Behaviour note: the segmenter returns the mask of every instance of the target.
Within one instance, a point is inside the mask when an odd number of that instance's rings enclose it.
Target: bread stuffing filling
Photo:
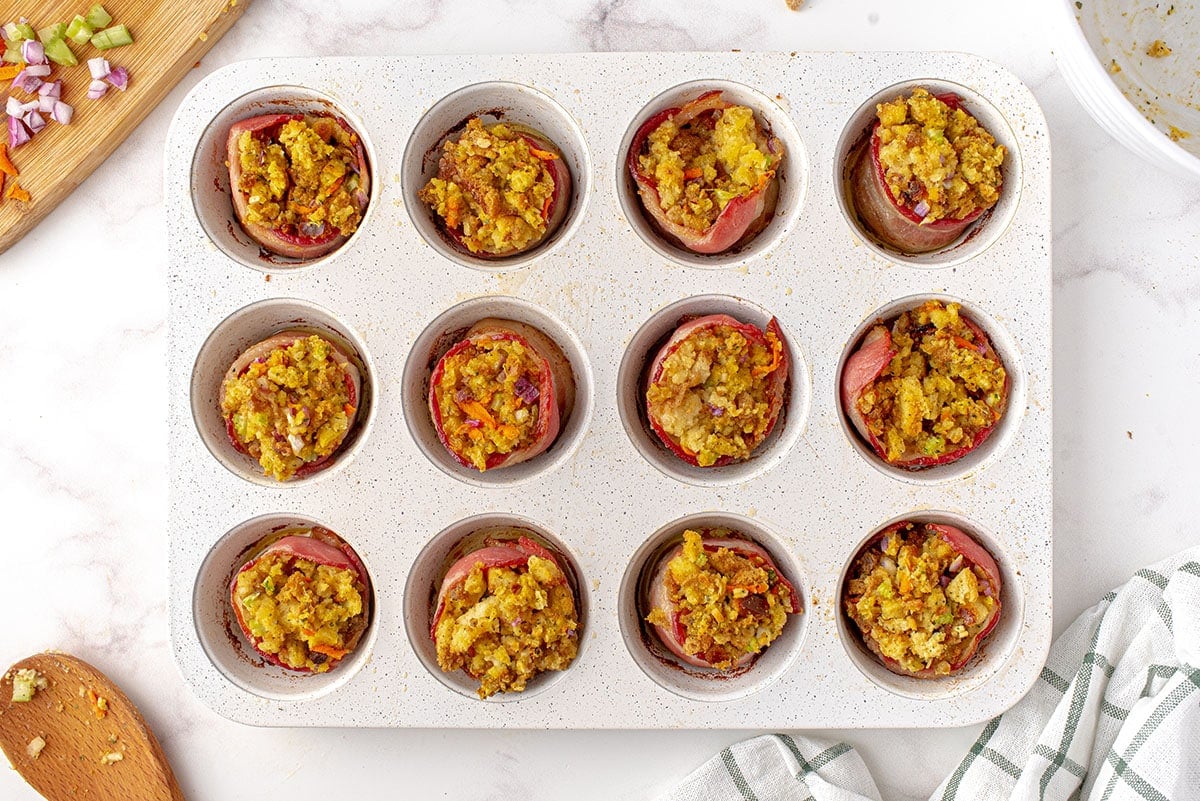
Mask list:
[[[266,553],[236,576],[235,602],[241,607],[241,617],[260,651],[276,655],[281,662],[290,668],[320,673],[328,670],[330,660],[337,661],[347,654],[364,628],[364,590],[355,570],[316,563],[285,553]]]
[[[885,181],[896,203],[912,211],[926,224],[942,219],[963,219],[980,210],[991,208],[998,201],[1002,179],[1001,166],[1007,152],[974,117],[960,108],[953,108],[923,88],[916,88],[908,98],[901,97],[877,105],[878,155]]]
[[[340,446],[348,432],[355,409],[351,378],[342,364],[333,357],[330,344],[317,335],[298,338],[288,346],[274,349],[266,358],[255,361],[239,375],[228,378],[223,386],[222,412],[238,442],[261,464],[266,474],[280,481],[290,478],[304,465],[329,456]]]
[[[863,391],[855,402],[873,436],[882,444],[887,462],[897,462],[917,455],[934,459],[972,445],[978,436],[995,425],[1005,409],[1007,372],[997,356],[961,318],[959,305],[932,300],[900,315],[891,325],[892,344],[896,354],[879,377]]]
[[[912,673],[932,670],[936,675],[946,675],[959,667],[972,650],[978,637],[990,624],[998,606],[988,576],[978,567],[970,564],[936,533],[911,523],[888,536],[879,546],[870,547],[857,557],[849,572],[845,610],[866,638],[875,643],[882,655]]]
[[[728,204],[736,198],[747,197],[764,188],[774,176],[781,156],[766,151],[765,138],[749,107],[732,106],[704,113],[682,125],[668,118],[647,136],[645,152],[638,157],[640,171],[655,182],[661,207],[670,221],[701,233],[711,227]]]
[[[746,459],[771,429],[778,401],[772,375],[782,364],[783,344],[772,331],[765,332],[765,342],[752,340],[731,325],[716,325],[701,329],[684,339],[663,361],[658,375],[647,388],[647,401],[651,416],[688,453],[694,455],[699,466],[711,466],[724,456],[736,460]]]
[[[792,592],[766,560],[757,555],[743,555],[724,547],[709,551],[705,548],[700,532],[688,530],[683,533],[683,550],[668,563],[665,579],[668,598],[685,634],[682,644],[683,651],[723,670],[731,669],[746,655],[759,653],[780,635],[793,604]],[[650,623],[670,630],[673,626],[672,613],[655,607],[645,619]]]
[[[360,189],[358,137],[330,117],[308,116],[286,121],[272,138],[244,130],[236,142],[242,171],[238,188],[247,199],[246,223],[284,230],[296,236],[318,239],[334,234],[348,235],[356,230],[363,215],[355,195]]]
[[[524,343],[515,339],[482,337],[471,341],[462,349],[442,360],[443,370],[435,387],[436,401],[442,417],[441,424],[450,449],[481,471],[487,470],[490,457],[508,454],[531,445],[538,433],[540,388],[545,364]]]
[[[552,560],[530,555],[526,566],[485,568],[482,562],[477,563],[462,582],[448,592],[435,632],[436,652],[439,666],[446,672],[462,670],[480,682],[478,697],[485,698],[499,692],[522,692],[531,679],[547,670],[566,670],[577,654],[579,625],[574,596],[563,572]]]
[[[562,158],[556,153],[536,146],[528,136],[506,124],[484,125],[480,119],[472,118],[459,139],[445,142],[437,174],[418,193],[419,198],[432,210],[472,253],[503,254],[527,250],[547,235],[551,207],[555,198],[556,182],[549,163]]]

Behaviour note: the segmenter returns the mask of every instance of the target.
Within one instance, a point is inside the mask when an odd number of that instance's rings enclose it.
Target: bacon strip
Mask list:
[[[255,117],[240,121],[230,128],[226,148],[226,158],[229,168],[231,198],[238,222],[248,235],[267,250],[278,255],[300,259],[313,259],[335,250],[349,238],[331,227],[316,237],[308,237],[297,232],[246,222],[249,206],[247,198],[239,189],[242,173],[238,142],[242,132],[249,131],[256,137],[274,139],[282,125],[291,120],[302,120],[331,115],[273,114]],[[360,139],[355,136],[356,171],[360,184],[354,195],[355,203],[361,213],[366,208],[370,195],[370,175],[365,152]],[[334,116],[335,121],[344,129],[353,134],[353,130],[345,120]]]

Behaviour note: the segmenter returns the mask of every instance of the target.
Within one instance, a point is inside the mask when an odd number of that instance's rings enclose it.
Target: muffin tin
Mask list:
[[[1050,642],[1052,519],[1050,169],[1047,125],[1031,93],[1009,72],[977,57],[951,53],[662,53],[255,60],[208,75],[181,104],[167,138],[165,194],[169,236],[170,618],[174,650],[187,681],[209,706],[229,718],[255,725],[560,728],[794,728],[964,725],[997,715],[1022,696],[1040,672]],[[838,403],[838,370],[868,324],[929,296],[961,301],[989,335],[1014,377],[1009,411],[987,445],[955,464],[913,474],[881,465],[849,429]],[[465,678],[435,671],[428,641],[429,598],[442,564],[462,537],[481,528],[516,525],[553,542],[578,577],[583,625],[579,656],[568,671],[539,678],[523,693],[478,700]],[[865,130],[876,102],[917,85],[955,92],[1009,150],[1004,200],[958,244],[925,257],[892,254],[861,233],[844,196],[844,159]],[[990,547],[1005,577],[1004,617],[974,662],[953,678],[920,682],[888,673],[857,644],[837,606],[842,575],[863,541],[890,522],[908,518],[953,522]],[[684,253],[657,237],[642,217],[625,170],[625,147],[640,121],[658,109],[713,87],[755,108],[788,148],[776,217],[743,251],[708,257]],[[791,391],[776,431],[750,461],[720,468],[690,468],[657,444],[645,426],[636,387],[646,359],[681,316],[722,312],[759,325],[777,316],[792,357]],[[333,109],[363,136],[374,177],[371,203],[358,232],[340,250],[307,264],[262,255],[233,221],[223,160],[224,133],[236,119],[275,110]],[[752,669],[731,677],[702,677],[671,667],[648,643],[636,604],[643,567],[687,527],[735,527],[766,546],[802,595],[804,611]],[[556,340],[573,364],[578,395],[568,423],[548,452],[519,466],[481,474],[458,465],[438,444],[425,404],[429,369],[451,336],[486,315],[532,322]],[[330,528],[353,546],[371,573],[375,604],[372,624],[354,655],[323,676],[294,675],[262,664],[240,640],[223,600],[240,552],[275,527],[315,524]],[[353,353],[364,375],[364,414],[332,465],[306,479],[275,485],[228,445],[215,403],[221,377],[240,349],[284,328],[308,328],[335,337]],[[575,181],[572,207],[558,233],[532,251],[507,260],[474,260],[448,247],[415,197],[443,135],[479,111],[532,125],[561,146]]]

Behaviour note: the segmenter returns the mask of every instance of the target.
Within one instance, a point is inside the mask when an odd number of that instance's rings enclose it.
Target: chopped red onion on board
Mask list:
[[[127,70],[123,67],[119,66],[111,70],[106,79],[113,87],[123,92],[127,87],[129,78]]]
[[[99,99],[106,93],[108,86],[103,80],[93,80],[89,86],[88,92],[87,94],[88,98],[94,100]]]
[[[111,70],[109,63],[104,57],[96,57],[88,60],[88,65],[91,76],[94,80],[100,80],[108,76]]]
[[[8,120],[9,144],[10,149],[15,149],[31,140],[31,134],[23,122],[17,117],[10,116]]]
[[[51,114],[52,118],[57,122],[64,125],[70,124],[73,114],[73,107],[60,100],[55,102],[55,106]]]
[[[61,97],[61,80],[56,80],[54,81],[44,83],[39,89],[39,95],[55,98]]]

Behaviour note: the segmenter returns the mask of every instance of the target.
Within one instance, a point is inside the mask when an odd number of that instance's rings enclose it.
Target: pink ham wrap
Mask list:
[[[627,156],[627,168],[637,188],[642,205],[655,227],[666,236],[687,250],[702,254],[718,254],[752,238],[766,226],[774,212],[778,195],[779,179],[776,173],[766,183],[749,194],[730,200],[710,227],[700,232],[669,220],[661,202],[655,177],[642,171],[639,158],[643,153],[648,138],[662,123],[671,120],[681,127],[714,111],[721,111],[735,104],[723,100],[721,91],[709,91],[678,108],[668,108],[653,115],[640,127],[634,136]],[[759,129],[756,143],[761,151],[775,157],[776,169],[784,154],[782,142]]]
[[[718,326],[725,326],[735,329],[750,341],[771,348],[763,330],[751,324],[745,324],[726,314],[715,314],[699,317],[683,323],[676,329],[650,362],[647,372],[647,386],[661,379],[665,359],[679,348],[686,339],[699,331]],[[782,346],[779,366],[765,377],[768,381],[767,394],[769,399],[768,422],[761,437],[755,441],[747,443],[752,451],[770,436],[783,406],[790,366],[787,346],[781,329],[776,319],[772,317],[765,330],[774,335]],[[689,452],[663,428],[657,411],[647,400],[646,411],[651,428],[663,443],[679,458],[694,466],[698,466],[696,454]],[[732,457],[722,456],[711,467],[724,466],[735,461]]]
[[[248,348],[232,364],[222,382],[222,392],[218,404],[223,406],[225,384],[229,379],[242,375],[254,362],[265,361],[273,350],[287,348],[296,341],[314,335],[313,331],[289,330],[274,335]],[[352,431],[360,404],[361,388],[361,374],[357,367],[340,347],[330,340],[322,337],[329,348],[330,358],[341,366],[345,374],[345,383],[350,405],[355,409],[350,416],[347,432]],[[336,447],[331,453],[299,467],[291,478],[303,478],[320,470],[338,452]],[[258,458],[258,454],[250,450],[240,441],[235,432],[232,415],[225,417],[226,433],[231,443],[238,452]]]
[[[276,654],[266,652],[259,647],[260,640],[252,634],[244,618],[243,609],[237,598],[237,579],[240,574],[253,568],[259,559],[272,554],[280,554],[335,568],[352,570],[356,575],[363,601],[363,609],[358,625],[346,635],[347,655],[356,647],[367,627],[370,617],[371,584],[365,567],[351,547],[338,536],[320,526],[310,530],[292,533],[275,540],[257,551],[235,573],[230,583],[230,600],[241,631],[254,650],[268,662],[288,670],[305,673],[313,672],[306,668],[294,668],[283,663]],[[329,656],[325,663],[332,669],[341,661]]]
[[[686,626],[677,606],[670,601],[666,583],[669,562],[683,552],[683,545],[679,544],[665,553],[657,564],[649,584],[646,601],[649,609],[661,609],[667,614],[668,625],[654,625],[653,629],[661,642],[678,660],[695,667],[712,668],[712,664],[700,656],[687,653],[683,648],[687,635]],[[705,530],[701,535],[705,552],[715,552],[723,548],[755,561],[776,574],[778,581],[788,589],[792,603],[789,613],[798,614],[802,611],[799,596],[794,587],[778,568],[767,551],[751,540],[714,534]],[[729,670],[735,670],[749,665],[761,655],[761,652],[742,654]]]
[[[541,364],[537,393],[538,418],[534,438],[527,446],[507,453],[493,453],[487,458],[486,469],[491,470],[524,462],[544,452],[552,445],[569,416],[575,400],[574,374],[568,359],[556,343],[535,327],[515,321],[492,318],[486,318],[478,322],[467,331],[464,339],[453,346],[440,358],[431,375],[428,402],[431,418],[440,441],[457,461],[464,466],[474,468],[474,464],[465,456],[454,449],[445,428],[444,411],[438,398],[437,387],[445,371],[447,361],[472,345],[488,340],[509,340],[521,343]]]
[[[865,390],[879,378],[895,356],[890,329],[881,321],[870,329],[857,350],[847,360],[842,373],[840,385],[842,406],[848,419],[859,434],[883,461],[887,461],[885,444],[872,433],[863,414],[859,411],[857,401]],[[977,432],[973,438],[958,448],[937,457],[928,457],[912,448],[899,459],[888,463],[904,468],[915,470],[951,463],[963,457],[982,444],[992,434],[999,420]],[[980,353],[990,359],[1001,361],[984,331],[972,320],[960,313],[960,319],[973,333]],[[1011,381],[1007,375],[999,408],[1005,410]]]
[[[977,209],[963,218],[942,218],[928,223],[911,208],[894,197],[885,179],[884,169],[880,161],[878,129],[880,123],[876,120],[869,137],[855,154],[850,176],[850,188],[855,209],[862,221],[873,234],[886,244],[904,253],[919,254],[941,249],[952,243],[974,222],[983,214],[984,209]],[[954,110],[960,108],[962,101],[954,94],[943,94],[936,97]]]
[[[996,604],[985,624],[958,659],[951,666],[951,675],[964,667],[977,652],[982,642],[993,630],[999,621],[1001,609],[1001,573],[992,555],[970,536],[956,527],[942,524],[901,521],[890,526],[871,539],[864,549],[876,548],[896,531],[907,526],[915,525],[936,534],[964,558],[967,567],[974,566],[979,567],[987,578],[981,588],[985,593],[990,592]],[[905,669],[897,662],[883,655],[875,641],[864,635],[862,639],[865,646],[892,672],[917,678],[935,678],[939,675],[932,669],[913,672]]]
[[[247,196],[239,189],[242,171],[238,140],[242,133],[248,131],[258,139],[274,140],[285,123],[291,120],[305,120],[312,124],[315,120],[332,119],[353,136],[356,161],[354,172],[359,178],[359,186],[354,193],[354,202],[360,212],[365,211],[370,195],[370,175],[365,152],[360,139],[344,119],[330,115],[273,114],[255,117],[241,121],[232,126],[228,134],[226,159],[229,166],[230,184],[233,206],[239,223],[248,235],[268,251],[278,255],[304,260],[314,259],[340,247],[349,237],[328,225],[322,226],[322,230],[305,232],[292,227],[271,228],[261,224],[247,222],[246,217],[249,208]]]

